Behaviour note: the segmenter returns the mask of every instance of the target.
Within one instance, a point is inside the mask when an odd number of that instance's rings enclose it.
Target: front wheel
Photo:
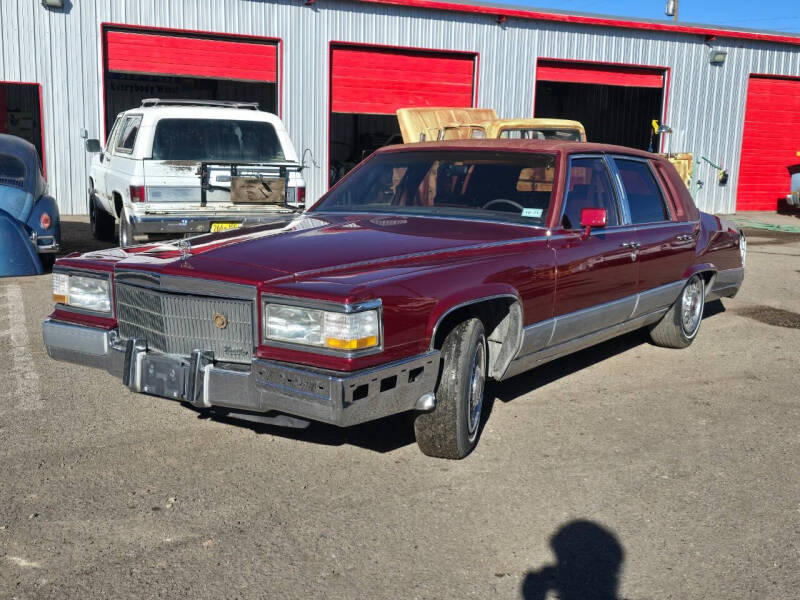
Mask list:
[[[473,318],[460,323],[446,337],[442,351],[442,371],[436,391],[436,405],[433,411],[418,415],[414,424],[417,443],[423,453],[429,456],[454,459],[464,458],[473,450],[477,442],[480,426],[488,359],[488,350],[483,324],[479,319]]]
[[[704,308],[705,292],[705,281],[701,275],[695,274],[687,282],[678,298],[673,305],[661,319],[650,329],[650,338],[655,345],[671,348],[685,348],[691,344],[699,331]]]

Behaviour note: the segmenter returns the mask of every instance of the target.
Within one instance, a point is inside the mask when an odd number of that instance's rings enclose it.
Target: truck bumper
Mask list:
[[[288,213],[260,215],[233,212],[229,213],[197,214],[198,213],[160,215],[156,214],[130,215],[130,222],[134,234],[206,233],[210,231],[212,223],[239,223],[244,227],[273,223],[274,224],[287,223],[296,215]]]
[[[248,365],[216,362],[208,352],[195,351],[189,358],[150,352],[142,340],[120,340],[115,330],[106,330],[47,319],[43,323],[44,342],[50,357],[57,360],[103,369],[122,379],[123,384],[133,391],[185,402],[202,409],[219,409],[230,416],[250,417],[255,413],[280,413],[306,420],[322,422],[344,427],[411,410],[431,410],[435,405],[434,391],[440,364],[440,351],[433,351],[407,359],[352,373],[341,373],[259,359]]]

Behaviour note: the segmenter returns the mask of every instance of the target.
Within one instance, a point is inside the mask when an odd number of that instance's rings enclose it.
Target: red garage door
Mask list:
[[[162,34],[121,31],[108,31],[106,41],[107,68],[109,72],[198,77],[244,81],[275,82],[277,78],[277,48],[275,44],[224,40]]]
[[[538,60],[536,78],[541,81],[548,81],[631,87],[662,88],[664,84],[664,69],[659,68],[583,63],[570,63],[559,61]]]
[[[777,210],[779,199],[784,198],[790,191],[790,177],[787,167],[800,161],[797,154],[800,150],[800,79],[777,78],[751,76],[748,89],[740,164],[736,210]]]
[[[373,114],[393,115],[397,109],[403,107],[434,106],[471,107],[474,99],[475,57],[470,54],[442,53],[348,46],[333,48],[331,60],[331,112],[338,113]]]

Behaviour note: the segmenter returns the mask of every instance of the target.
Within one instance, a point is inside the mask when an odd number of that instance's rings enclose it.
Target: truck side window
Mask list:
[[[127,116],[121,127],[121,132],[116,141],[115,151],[130,154],[133,150],[136,138],[142,118],[141,116]]]

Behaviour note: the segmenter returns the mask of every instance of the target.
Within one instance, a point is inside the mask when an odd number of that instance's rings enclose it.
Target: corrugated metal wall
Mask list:
[[[528,116],[532,112],[537,57],[653,65],[671,68],[667,123],[674,128],[668,148],[700,154],[729,168],[731,177],[726,187],[717,186],[714,171],[707,168],[706,186],[696,194],[699,207],[710,212],[734,211],[748,74],[754,73],[800,76],[800,50],[796,47],[736,40],[714,40],[713,47],[729,51],[724,66],[710,66],[704,37],[509,19],[502,27],[491,17],[341,1],[318,2],[308,7],[299,1],[213,0],[66,0],[65,11],[49,11],[33,0],[1,0],[0,9],[0,80],[42,83],[47,177],[64,213],[85,213],[88,163],[79,130],[86,128],[90,137],[102,137],[102,104],[101,23],[119,23],[282,38],[283,42],[283,118],[299,152],[310,147],[320,167],[306,170],[309,198],[316,199],[327,187],[329,42],[340,41],[478,52],[480,59],[478,104],[495,108],[503,116]]]

